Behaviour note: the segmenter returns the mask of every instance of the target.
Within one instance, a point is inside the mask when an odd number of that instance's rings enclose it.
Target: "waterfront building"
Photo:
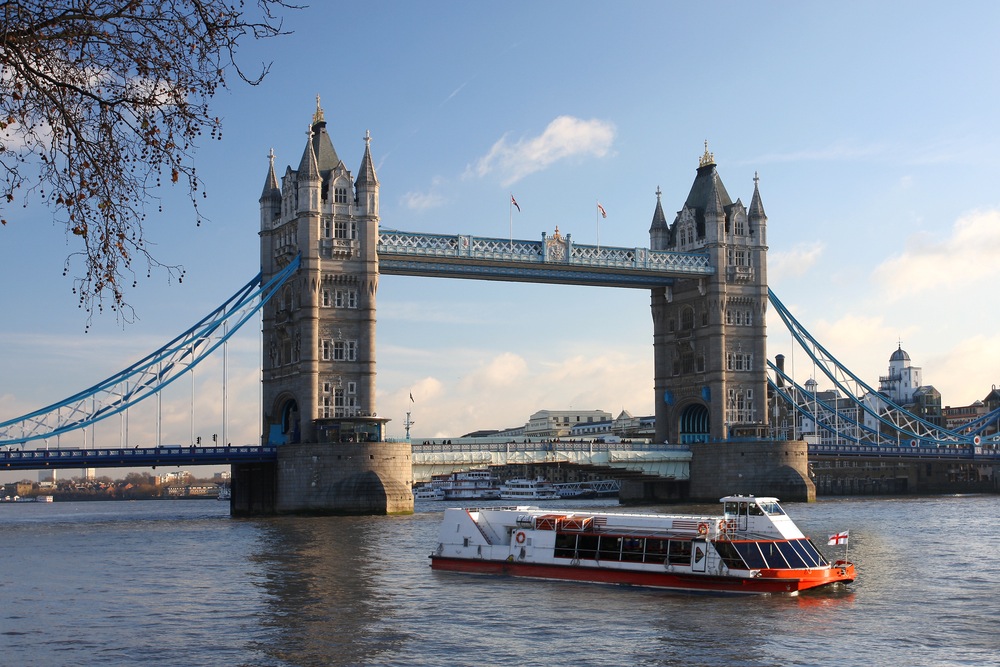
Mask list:
[[[541,410],[530,416],[529,420],[524,429],[524,435],[528,437],[562,438],[569,437],[573,427],[584,424],[592,424],[611,420],[612,414],[601,410],[579,411],[572,411]]]

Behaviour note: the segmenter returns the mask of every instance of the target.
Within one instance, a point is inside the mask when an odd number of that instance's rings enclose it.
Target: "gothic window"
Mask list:
[[[357,361],[357,341],[353,340],[345,341],[333,341],[333,361]]]
[[[323,234],[322,234],[324,238],[331,238],[332,234],[332,219],[329,217],[325,217],[323,220]]]
[[[358,306],[358,290],[347,290],[346,293],[347,308],[352,309],[356,309]]]
[[[331,293],[329,289],[323,289],[321,295],[321,303],[322,307],[327,308],[331,307],[332,304]]]
[[[706,310],[702,312],[701,322],[701,326],[708,326],[709,322],[709,315],[707,310]]]
[[[347,392],[350,396],[350,394],[355,394],[357,393],[356,388],[356,382],[351,381],[347,383]]]
[[[327,394],[331,393],[332,389],[332,383],[328,382],[324,382],[323,384],[322,382],[322,392]]]
[[[330,418],[332,415],[331,405],[332,401],[330,396],[322,396],[320,400],[319,407],[319,418]]]
[[[694,328],[694,309],[689,307],[683,309],[681,315],[681,329],[687,331],[688,331]]]
[[[330,340],[325,339],[321,341],[321,360],[327,361],[331,359],[331,349],[332,349]]]
[[[347,233],[347,220],[334,220],[334,237],[340,239],[344,239],[348,238]]]
[[[335,187],[335,197],[334,201],[338,204],[344,204],[348,203],[347,194],[347,189],[344,187]]]
[[[737,216],[735,223],[735,234],[740,235],[746,235],[746,222],[741,216]]]
[[[345,308],[345,292],[342,290],[336,290],[335,295],[335,308]]]

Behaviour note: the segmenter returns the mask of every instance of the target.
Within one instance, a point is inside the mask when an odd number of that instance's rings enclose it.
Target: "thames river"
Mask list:
[[[824,547],[828,534],[850,530],[849,558],[859,566],[859,578],[848,590],[805,593],[798,597],[705,597],[642,589],[431,572],[429,562],[444,504],[419,501],[415,515],[403,517],[231,519],[227,503],[214,501],[168,501],[0,504],[0,654],[4,665],[317,665],[704,666],[859,665],[1000,665],[1000,496],[855,498],[784,505],[789,514],[831,559],[844,556],[844,547]],[[716,510],[702,506],[641,508],[675,512]],[[606,501],[577,501],[559,506],[606,506]]]

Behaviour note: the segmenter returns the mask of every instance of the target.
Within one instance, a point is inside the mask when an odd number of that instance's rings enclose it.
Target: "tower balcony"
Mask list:
[[[755,272],[753,266],[727,266],[727,279],[729,282],[748,283],[753,281]]]

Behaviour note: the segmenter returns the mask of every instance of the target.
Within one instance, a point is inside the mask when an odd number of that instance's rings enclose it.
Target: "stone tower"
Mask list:
[[[263,442],[280,445],[277,484],[277,510],[358,513],[381,513],[380,504],[388,498],[387,512],[412,511],[410,487],[412,476],[409,445],[383,442],[385,420],[376,411],[375,329],[378,264],[379,185],[371,156],[370,137],[368,133],[356,181],[334,149],[318,99],[298,168],[287,167],[280,181],[275,173],[273,152],[260,201],[261,276],[264,283],[299,255],[300,268],[263,308]],[[297,488],[302,474],[309,478],[304,488]],[[296,451],[307,458],[298,462]]]
[[[706,148],[688,197],[672,224],[668,225],[662,209],[659,189],[650,232],[650,248],[658,250],[707,253],[716,272],[708,277],[677,280],[673,287],[653,289],[651,307],[654,325],[654,370],[656,437],[658,442],[685,443],[716,442],[739,436],[762,436],[766,427],[766,337],[765,314],[768,301],[766,270],[766,220],[756,180],[749,210],[739,199],[733,203],[719,176],[714,158]]]

